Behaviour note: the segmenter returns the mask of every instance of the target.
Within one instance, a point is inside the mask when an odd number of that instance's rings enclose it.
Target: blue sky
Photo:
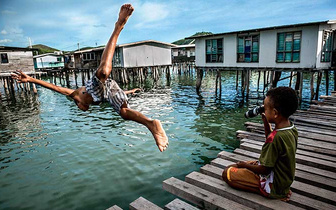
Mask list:
[[[84,0],[0,0],[0,46],[8,46],[25,47],[29,45],[29,37],[33,44],[44,44],[62,50],[75,50],[79,42],[81,47],[105,45],[113,29],[114,24],[117,19],[120,6],[125,3],[130,3],[134,6],[135,10],[121,34],[118,41],[119,44],[151,39],[166,42],[172,42],[201,31],[207,31],[218,33],[272,26],[319,21],[336,19],[336,0],[283,0],[279,1],[265,0],[194,0],[190,1],[182,0],[157,1],[153,0],[131,0],[127,1],[101,0],[88,1]]]

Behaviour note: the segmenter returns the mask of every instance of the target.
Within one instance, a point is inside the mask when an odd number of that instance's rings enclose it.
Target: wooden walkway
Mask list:
[[[277,200],[268,199],[256,194],[246,192],[233,189],[229,186],[221,179],[221,175],[225,167],[238,161],[254,160],[259,158],[264,139],[263,125],[249,122],[245,123],[246,131],[237,130],[237,139],[240,140],[240,148],[238,148],[232,153],[224,151],[220,152],[217,158],[211,161],[211,163],[200,168],[200,172],[193,172],[187,175],[184,180],[180,180],[173,177],[163,181],[163,189],[183,199],[184,201],[176,199],[165,206],[164,209],[184,209],[188,210],[203,209],[310,209],[327,210],[336,209],[336,95],[335,90],[331,96],[320,96],[324,100],[317,105],[312,105],[308,111],[297,111],[291,118],[298,129],[299,133],[298,146],[296,157],[297,162],[296,167],[295,180],[291,186],[292,194],[291,199],[288,203]],[[144,198],[141,197],[130,204],[130,209],[162,209]],[[120,209],[118,206],[114,206],[109,209]]]

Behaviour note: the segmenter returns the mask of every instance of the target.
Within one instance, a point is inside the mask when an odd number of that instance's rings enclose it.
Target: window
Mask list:
[[[258,62],[259,60],[259,35],[251,35],[249,36],[238,36],[237,51],[237,62]]]
[[[213,39],[211,40],[206,40],[206,62],[223,62],[223,39]]]
[[[1,56],[1,63],[8,63],[8,58],[7,53],[2,53]]]
[[[93,53],[84,53],[83,56],[83,60],[95,60],[95,54]]]
[[[278,33],[277,38],[277,50],[276,61],[279,62],[300,62],[300,58],[301,38],[301,32],[289,32],[285,33]]]
[[[322,47],[321,58],[321,62],[329,62],[331,61],[332,45],[332,35],[331,31],[324,30],[326,31],[323,32]]]
[[[57,57],[57,61],[60,62],[62,62],[62,58],[61,57]]]

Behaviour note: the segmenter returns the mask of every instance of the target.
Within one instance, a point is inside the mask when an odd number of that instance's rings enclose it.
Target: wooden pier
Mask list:
[[[332,91],[331,96],[321,96],[322,101],[317,105],[313,105],[306,111],[298,110],[291,118],[299,132],[298,147],[296,155],[296,166],[295,179],[291,187],[293,193],[289,202],[284,202],[279,200],[269,199],[256,194],[233,189],[224,182],[221,177],[225,167],[238,161],[255,160],[259,158],[262,146],[265,140],[264,133],[263,124],[248,122],[245,123],[246,131],[239,130],[236,132],[237,136],[237,140],[240,140],[240,148],[235,149],[233,153],[224,151],[220,152],[216,159],[212,160],[210,164],[205,165],[198,170],[187,175],[184,180],[180,180],[173,177],[163,181],[163,189],[181,198],[182,200],[176,199],[164,207],[164,209],[184,209],[188,210],[203,209],[310,209],[327,210],[336,209],[336,96],[336,92]],[[130,204],[130,209],[163,209],[141,197]],[[120,209],[118,206],[114,206],[109,209]]]

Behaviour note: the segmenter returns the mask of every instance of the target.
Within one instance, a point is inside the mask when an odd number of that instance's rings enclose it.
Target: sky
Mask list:
[[[118,40],[118,44],[122,44],[150,39],[170,43],[202,31],[219,33],[274,26],[329,20],[336,20],[336,0],[284,0],[278,1],[264,0],[143,0],[118,1],[114,0],[60,0],[0,0],[0,46],[28,47],[30,38],[32,44],[43,44],[64,51],[76,50],[79,42],[80,48],[105,45],[111,34],[118,16],[120,6],[125,3],[131,3],[135,9],[127,23]]]

